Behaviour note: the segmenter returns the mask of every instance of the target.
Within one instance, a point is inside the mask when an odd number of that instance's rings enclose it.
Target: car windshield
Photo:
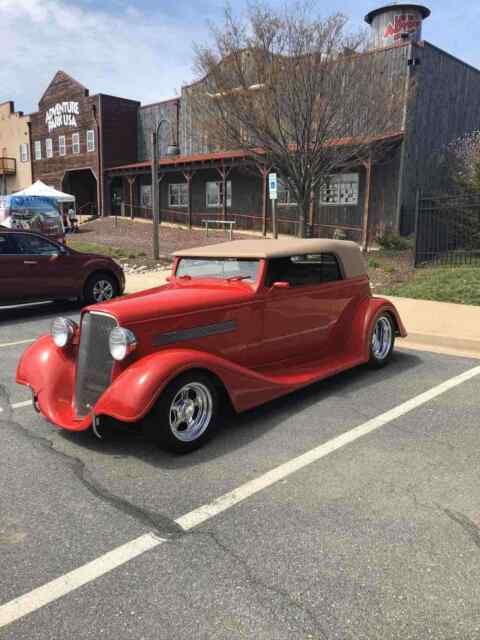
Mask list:
[[[175,277],[206,278],[235,279],[241,279],[250,282],[256,282],[259,269],[259,260],[231,258],[182,258],[178,264]]]

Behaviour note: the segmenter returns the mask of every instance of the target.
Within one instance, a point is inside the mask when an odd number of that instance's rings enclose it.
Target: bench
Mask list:
[[[233,236],[233,228],[236,223],[235,221],[228,220],[207,219],[203,219],[202,222],[206,230],[206,236],[208,236],[209,226],[220,225],[224,227],[225,231],[229,233],[229,239],[232,240]]]

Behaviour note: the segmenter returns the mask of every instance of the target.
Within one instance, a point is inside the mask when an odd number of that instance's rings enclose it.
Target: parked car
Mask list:
[[[122,268],[113,260],[105,256],[78,252],[60,243],[54,242],[42,235],[26,231],[12,230],[0,226],[0,305],[43,300],[60,300],[72,298],[81,298],[88,304],[104,302],[124,292],[125,280]]]
[[[37,232],[46,236],[50,239],[57,242],[64,242],[65,234],[62,217],[57,201],[53,198],[41,196],[23,196],[10,195],[6,196],[0,196],[0,225],[12,229],[18,229]]]
[[[188,452],[203,444],[219,426],[225,404],[241,412],[319,380],[364,363],[381,368],[391,359],[395,337],[407,334],[395,308],[388,300],[372,297],[365,262],[358,246],[351,241],[317,240],[241,240],[177,252],[170,281],[162,286],[82,310],[80,326],[68,318],[58,318],[52,323],[51,335],[43,337],[27,349],[18,365],[17,382],[31,388],[35,408],[57,426],[74,432],[92,428],[98,436],[104,416],[128,423],[142,422],[149,434],[175,451]]]

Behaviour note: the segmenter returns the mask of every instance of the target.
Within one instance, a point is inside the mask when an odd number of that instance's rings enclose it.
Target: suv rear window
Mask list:
[[[342,279],[342,273],[337,259],[335,255],[328,253],[323,253],[319,254],[310,254],[271,259],[268,264],[266,283],[267,288],[277,281],[287,282],[292,286],[311,285],[336,281]]]

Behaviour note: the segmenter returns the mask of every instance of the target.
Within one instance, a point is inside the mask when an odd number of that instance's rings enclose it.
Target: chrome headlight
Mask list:
[[[62,317],[58,317],[51,323],[51,335],[53,340],[57,347],[62,348],[66,347],[72,340],[75,334],[78,329],[78,325],[71,319]]]
[[[120,361],[124,359],[132,352],[136,349],[137,343],[136,337],[130,330],[120,327],[116,327],[110,332],[109,343],[110,354],[115,360]]]

